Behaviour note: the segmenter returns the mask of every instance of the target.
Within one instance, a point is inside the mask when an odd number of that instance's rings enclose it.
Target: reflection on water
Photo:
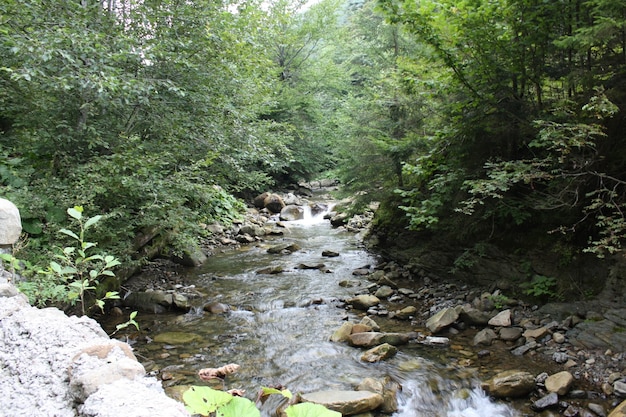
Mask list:
[[[346,320],[358,321],[361,317],[344,309],[338,300],[352,296],[360,288],[339,286],[342,281],[355,281],[362,289],[369,284],[366,279],[351,275],[354,269],[375,263],[375,259],[358,245],[354,235],[331,227],[326,220],[308,220],[288,223],[284,236],[237,251],[214,255],[201,267],[187,272],[199,291],[206,295],[190,313],[181,315],[138,316],[142,330],[150,332],[150,339],[138,341],[134,347],[139,356],[154,361],[157,369],[181,363],[188,377],[177,380],[177,384],[198,384],[197,369],[237,362],[241,367],[239,372],[227,378],[226,387],[246,389],[251,399],[261,386],[281,384],[294,392],[335,389],[352,389],[366,377],[381,378],[390,376],[404,386],[399,397],[400,409],[394,416],[401,417],[443,416],[450,417],[511,417],[517,414],[503,404],[492,404],[476,386],[472,377],[440,362],[441,349],[415,347],[401,348],[397,356],[383,363],[372,364],[361,362],[361,350],[343,344],[329,342],[329,336]],[[179,345],[166,345],[150,342],[154,335],[170,331],[189,332],[200,336],[198,340]],[[296,242],[303,249],[288,255],[273,255],[266,252],[270,246],[287,242]],[[201,306],[209,302],[218,302],[230,305],[233,309],[228,314],[210,314],[202,311]],[[323,263],[332,273],[296,268],[300,263]],[[269,266],[282,266],[284,273],[272,275],[255,272]],[[339,252],[339,257],[325,258],[320,254],[325,250]],[[405,328],[393,331],[412,331],[409,322],[398,325]]]

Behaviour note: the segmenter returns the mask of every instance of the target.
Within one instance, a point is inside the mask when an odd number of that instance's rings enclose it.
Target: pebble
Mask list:
[[[603,406],[599,404],[593,403],[589,403],[587,407],[594,413],[600,417],[606,417],[606,412]]]

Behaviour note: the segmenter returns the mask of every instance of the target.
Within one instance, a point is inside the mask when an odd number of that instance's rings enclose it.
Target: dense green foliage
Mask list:
[[[19,206],[29,239],[23,257],[43,256],[66,218],[62,208],[81,204],[90,212],[103,213],[103,227],[93,229],[95,241],[127,263],[135,254],[134,238],[158,231],[176,250],[193,245],[204,232],[203,223],[232,221],[244,206],[237,198],[324,174],[340,176],[348,191],[383,202],[377,222],[382,227],[430,231],[469,247],[481,242],[502,241],[521,231],[553,232],[549,238],[601,256],[619,251],[626,232],[626,188],[623,132],[626,77],[626,5],[608,0],[573,0],[566,2],[541,2],[530,0],[393,0],[339,1],[241,0],[179,2],[171,0],[47,1],[6,0],[0,6],[0,181],[5,195]]]
[[[455,212],[471,215],[458,237],[476,239],[505,236],[521,228],[541,228],[546,231],[573,233],[573,240],[600,256],[620,249],[624,234],[624,148],[622,136],[626,59],[624,5],[602,0],[561,2],[536,2],[524,0],[481,1],[411,1],[381,0],[380,4],[391,25],[402,25],[404,32],[422,46],[419,53],[403,57],[401,82],[407,92],[426,95],[434,85],[440,91],[429,100],[438,111],[433,123],[426,123],[422,132],[411,131],[429,144],[424,152],[415,147],[413,156],[404,160],[405,185],[398,190],[413,229],[457,227],[461,219]]]
[[[103,226],[93,230],[93,239],[127,263],[135,254],[134,237],[154,233],[155,226],[177,251],[192,245],[205,231],[200,225],[217,221],[226,224],[239,215],[244,206],[235,196],[246,196],[283,183],[292,183],[328,168],[327,146],[316,99],[297,93],[299,87],[313,83],[314,65],[304,65],[304,61],[321,52],[320,39],[322,31],[333,27],[332,14],[309,9],[312,20],[305,20],[296,7],[280,1],[268,9],[255,1],[132,1],[128,0],[39,2],[12,0],[0,4],[0,179],[4,195],[19,206],[28,241],[20,256],[24,258],[45,258],[65,220],[64,207],[80,205],[90,212],[103,213]],[[293,86],[283,75],[287,73],[304,80]],[[291,52],[286,63],[281,51]]]

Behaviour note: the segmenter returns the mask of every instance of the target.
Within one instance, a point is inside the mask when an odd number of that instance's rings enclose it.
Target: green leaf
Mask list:
[[[70,230],[64,228],[59,231],[59,232],[67,235],[75,239],[76,240],[80,240],[80,239],[75,233]]]
[[[290,390],[286,389],[282,390],[279,390],[275,388],[266,387],[262,387],[262,391],[264,395],[279,394],[288,399],[292,399],[293,395]]]
[[[110,291],[106,293],[104,298],[107,299],[120,299],[120,296],[118,291]]]
[[[343,415],[341,413],[327,409],[327,408],[319,404],[309,403],[299,403],[301,404],[292,405],[286,408],[285,412],[288,417],[340,417]]]
[[[54,272],[58,274],[62,274],[62,269],[61,265],[56,262],[52,261],[51,261],[49,265],[50,265],[50,269]]]
[[[233,397],[231,401],[226,404],[219,407],[216,411],[216,417],[260,417],[260,412],[257,408],[253,402],[246,398],[240,397]]]
[[[77,220],[81,220],[82,216],[83,208],[82,206],[74,206],[73,208],[69,208],[67,209],[67,213],[73,218]]]
[[[98,222],[102,217],[102,215],[97,215],[90,218],[86,221],[84,225],[84,229],[86,230],[90,227]]]
[[[136,311],[132,311],[134,312],[131,312],[129,316],[129,320],[135,320],[133,319],[137,316],[138,312]]]
[[[192,414],[200,414],[205,416],[217,410],[217,408],[223,406],[233,399],[233,395],[207,387],[195,386],[191,386],[188,390],[183,393],[183,400],[186,405],[186,409]]]

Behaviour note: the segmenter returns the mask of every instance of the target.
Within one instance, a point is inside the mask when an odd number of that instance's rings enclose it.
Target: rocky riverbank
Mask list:
[[[410,267],[392,261],[364,267],[354,271],[355,275],[365,276],[371,284],[363,288],[346,279],[344,286],[355,285],[355,299],[345,300],[345,308],[361,311],[363,316],[395,323],[393,333],[399,328],[411,336],[398,339],[410,343],[432,343],[451,351],[457,366],[478,370],[477,377],[484,381],[484,388],[496,397],[514,398],[526,404],[529,412],[560,413],[569,416],[605,416],[626,397],[626,363],[625,346],[626,310],[618,304],[595,301],[538,305],[508,297],[497,284],[487,287],[471,286],[461,281],[434,280]],[[207,251],[219,251],[225,246],[243,245],[281,234],[280,222],[269,221],[273,215],[264,208],[250,209],[245,221],[228,231],[218,229],[206,245]],[[357,232],[364,232],[372,216],[374,207],[367,212],[353,218],[337,212],[331,216],[333,225]],[[167,270],[170,275],[152,290],[173,294],[182,292],[193,298],[193,287],[177,278],[175,271]]]

